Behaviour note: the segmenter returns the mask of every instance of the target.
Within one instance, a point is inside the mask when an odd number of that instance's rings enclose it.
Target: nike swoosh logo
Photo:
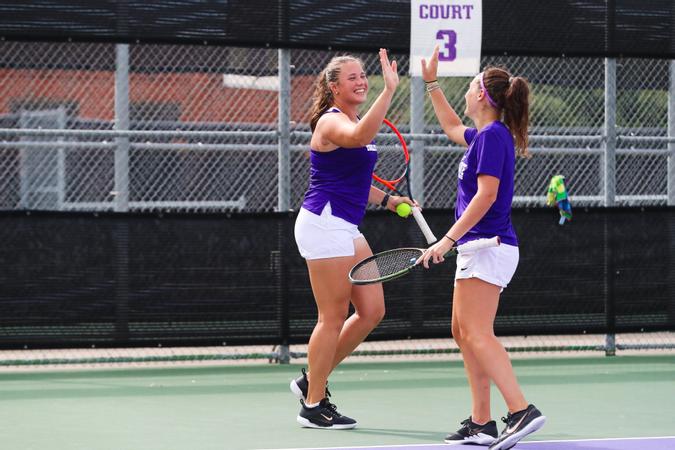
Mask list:
[[[328,421],[332,421],[333,419],[332,415],[331,417],[325,415],[321,413],[320,415],[325,419]]]
[[[514,432],[523,421],[528,414],[524,414],[518,422],[512,427],[507,427],[506,430],[507,434],[510,434]]]
[[[460,271],[463,271],[469,268],[467,267],[463,267],[465,268],[460,268]]]

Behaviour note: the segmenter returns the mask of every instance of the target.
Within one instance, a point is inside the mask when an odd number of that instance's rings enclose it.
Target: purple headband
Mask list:
[[[496,102],[492,99],[487,89],[486,88],[483,80],[484,72],[480,72],[480,85],[482,90],[484,91],[489,104],[495,108],[500,109]]]

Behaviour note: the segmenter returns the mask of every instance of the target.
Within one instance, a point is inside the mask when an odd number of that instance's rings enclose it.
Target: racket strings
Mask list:
[[[358,281],[375,280],[393,275],[409,268],[414,265],[416,260],[423,253],[417,249],[398,249],[396,250],[379,254],[355,268],[351,275],[353,279]]]
[[[391,148],[378,146],[378,161],[374,172],[377,177],[396,185],[404,179],[408,166],[407,162],[401,149],[399,148]]]

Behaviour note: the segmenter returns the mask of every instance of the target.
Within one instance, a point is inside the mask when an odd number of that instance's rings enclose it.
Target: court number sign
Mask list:
[[[480,71],[480,63],[482,32],[482,0],[450,1],[411,0],[410,74],[414,76],[421,76],[421,58],[429,58],[435,46],[439,45],[439,61],[438,76],[474,76]]]

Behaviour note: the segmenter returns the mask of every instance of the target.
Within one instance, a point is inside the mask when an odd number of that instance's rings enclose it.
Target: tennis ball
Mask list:
[[[406,203],[401,203],[397,205],[396,210],[397,214],[401,217],[407,217],[411,214],[412,210],[410,205]]]

